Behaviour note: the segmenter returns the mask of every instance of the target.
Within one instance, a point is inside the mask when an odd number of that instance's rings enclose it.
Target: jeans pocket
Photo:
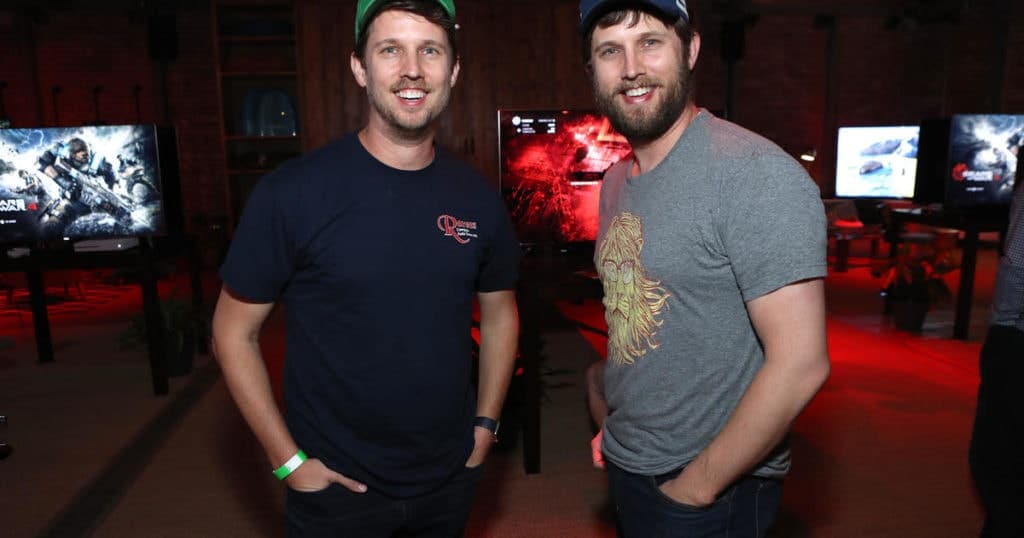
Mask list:
[[[706,513],[725,505],[729,502],[735,490],[735,486],[731,485],[721,492],[711,504],[700,507],[681,502],[673,498],[664,492],[660,487],[664,482],[659,483],[656,477],[645,477],[647,482],[652,489],[655,496],[664,504],[672,508],[692,513]]]
[[[305,521],[304,525],[320,524],[326,522],[359,521],[376,519],[379,515],[392,512],[392,501],[375,491],[356,493],[337,483],[333,483],[322,490],[304,492],[288,489],[286,500],[286,511],[297,521]]]
[[[775,520],[778,511],[781,505],[781,500],[783,487],[781,481],[769,479],[755,478],[758,482],[754,500],[755,529],[757,533],[762,533],[766,530],[771,527]]]
[[[336,483],[332,483],[323,489],[310,491],[301,491],[290,488],[286,488],[286,505],[290,511],[295,510],[308,514],[323,515],[330,513],[337,497],[344,494],[343,487]]]
[[[656,497],[664,504],[670,507],[688,512],[706,512],[713,508],[718,499],[710,505],[703,507],[698,507],[681,502],[671,497],[663,491],[655,477],[646,477],[646,481]]]
[[[321,489],[315,490],[298,490],[294,489],[289,486],[286,486],[289,494],[293,494],[305,496],[305,495],[312,496],[320,495],[324,494],[328,492],[334,487],[340,487],[340,485],[332,482],[333,483],[328,483],[328,485]]]

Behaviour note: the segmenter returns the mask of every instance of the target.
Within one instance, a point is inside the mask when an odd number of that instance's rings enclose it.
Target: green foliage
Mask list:
[[[947,302],[952,296],[951,291],[943,279],[943,275],[960,267],[949,250],[923,249],[915,249],[910,245],[903,244],[900,248],[895,263],[891,269],[886,288],[887,295],[893,300],[909,300],[923,302],[933,306]]]

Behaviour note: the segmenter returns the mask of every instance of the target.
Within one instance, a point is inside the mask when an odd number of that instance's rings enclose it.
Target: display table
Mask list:
[[[28,255],[18,257],[0,256],[0,272],[26,272],[39,363],[54,361],[54,353],[46,302],[44,281],[45,273],[52,270],[110,268],[136,269],[142,294],[148,355],[154,395],[168,394],[168,359],[166,355],[165,334],[157,286],[156,263],[164,259],[187,258],[190,267],[192,302],[197,309],[202,305],[202,292],[198,259],[194,240],[188,237],[161,237],[141,240],[139,246],[131,249],[110,251],[76,252],[70,248],[48,249],[32,249]],[[198,346],[205,351],[205,338],[200,337]]]
[[[979,235],[982,232],[1005,232],[1008,220],[1008,210],[971,214],[932,212],[915,208],[898,208],[891,211],[892,226],[896,229],[890,235],[893,242],[890,254],[893,258],[896,252],[895,243],[900,243],[904,225],[910,223],[963,231],[964,235],[961,245],[962,249],[961,270],[956,298],[953,337],[957,339],[967,339],[972,305]]]

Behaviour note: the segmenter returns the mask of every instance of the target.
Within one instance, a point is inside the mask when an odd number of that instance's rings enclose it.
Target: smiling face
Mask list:
[[[429,131],[434,121],[443,111],[447,104],[459,70],[458,60],[453,56],[447,35],[442,28],[413,13],[396,10],[380,12],[367,29],[367,44],[365,54],[365,65],[354,53],[350,61],[352,70],[358,84],[366,89],[371,106],[369,121],[370,127],[394,133],[403,138],[420,137]]]
[[[602,28],[600,22],[593,30],[591,41],[591,76],[597,106],[617,130],[633,143],[652,141],[664,134],[679,120],[692,95],[692,70],[700,40],[694,39],[687,50],[672,27],[653,16],[640,12],[634,16],[627,16],[620,22]]]

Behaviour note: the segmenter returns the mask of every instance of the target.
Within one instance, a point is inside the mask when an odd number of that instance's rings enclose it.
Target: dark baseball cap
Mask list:
[[[377,11],[381,7],[392,0],[359,0],[356,11],[355,24],[355,36],[357,43],[368,22]],[[454,20],[456,11],[455,9],[454,0],[433,0],[444,9],[450,19]]]
[[[669,18],[673,20],[680,18],[690,21],[686,0],[580,0],[580,20],[579,31],[585,34],[599,17],[608,12],[618,8],[643,7],[651,8]]]

